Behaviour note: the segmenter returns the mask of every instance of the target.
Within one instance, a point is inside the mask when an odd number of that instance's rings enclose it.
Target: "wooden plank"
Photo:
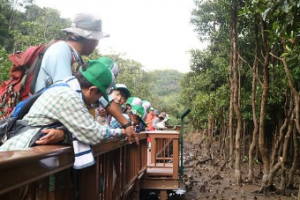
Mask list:
[[[168,175],[173,175],[173,168],[161,168],[155,167],[157,168],[147,168],[147,174],[152,175],[150,174],[154,175],[152,174]]]
[[[174,179],[178,179],[179,173],[179,139],[174,139],[173,142],[173,159],[174,157],[173,162],[173,177]]]
[[[142,183],[142,189],[151,189],[168,190],[174,190],[179,188],[179,181],[177,178],[176,180],[172,179],[144,179]]]
[[[50,146],[45,147],[42,146],[36,147],[30,150],[22,151],[9,151],[4,153],[0,153],[0,172],[0,195],[4,193],[15,189],[27,184],[43,178],[49,176],[49,175],[68,168],[73,166],[74,159],[74,155],[70,147],[66,148],[59,146]],[[7,158],[6,156],[11,156],[11,158]]]
[[[155,167],[173,167],[173,163],[166,163],[165,166],[162,164],[164,163],[156,163],[156,166],[152,163],[151,163],[146,166],[149,168],[153,167],[151,168]]]

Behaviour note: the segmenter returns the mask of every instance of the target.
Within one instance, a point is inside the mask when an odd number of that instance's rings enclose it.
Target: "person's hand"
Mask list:
[[[45,129],[41,131],[45,134],[47,134],[46,135],[42,137],[38,140],[37,139],[36,144],[41,145],[51,144],[55,144],[64,140],[65,136],[64,137],[64,132],[63,130],[53,129]]]
[[[107,114],[105,109],[103,109],[99,110],[101,109],[98,110],[99,116],[104,117],[106,117]]]
[[[135,140],[137,144],[138,145],[139,145],[139,141],[138,134],[134,131],[134,127],[132,126],[127,127],[125,130],[124,128],[124,133],[126,136],[126,138],[130,144]],[[122,132],[123,134],[123,131]]]

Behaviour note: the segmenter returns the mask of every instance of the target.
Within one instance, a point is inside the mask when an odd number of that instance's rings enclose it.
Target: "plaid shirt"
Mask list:
[[[75,91],[68,87],[54,87],[44,92],[35,102],[28,113],[24,118],[30,126],[34,127],[8,140],[0,147],[0,151],[22,149],[28,147],[33,136],[40,130],[39,126],[49,125],[55,122],[60,122],[80,141],[87,144],[96,144],[106,139],[110,136],[108,127],[101,125],[94,120],[91,114],[90,114],[83,101]]]

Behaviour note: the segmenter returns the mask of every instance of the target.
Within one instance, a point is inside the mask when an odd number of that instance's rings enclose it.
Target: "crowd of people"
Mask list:
[[[132,96],[130,89],[123,84],[115,84],[115,80],[120,72],[117,64],[113,59],[106,57],[101,57],[96,60],[83,61],[81,55],[90,55],[98,45],[99,40],[108,36],[102,30],[102,20],[90,14],[84,13],[76,15],[72,22],[71,27],[62,30],[67,34],[67,41],[58,41],[51,45],[44,55],[35,86],[35,93],[42,93],[33,104],[24,118],[16,122],[14,132],[1,141],[4,143],[0,146],[0,151],[21,149],[38,145],[65,143],[72,143],[74,148],[75,158],[74,168],[80,169],[91,165],[95,162],[93,156],[91,149],[91,145],[101,142],[110,138],[124,137],[130,142],[136,141],[138,144],[138,133],[147,130],[151,131],[165,128],[165,123],[169,118],[167,114],[154,109],[149,101]]]

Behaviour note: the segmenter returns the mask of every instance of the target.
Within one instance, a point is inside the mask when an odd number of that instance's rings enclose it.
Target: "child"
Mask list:
[[[130,111],[127,112],[127,114],[123,114],[125,118],[126,118],[131,122],[133,126],[137,128],[140,123],[142,123],[145,127],[145,123],[143,119],[142,118],[144,114],[144,108],[142,106],[138,105],[135,105],[131,107]],[[110,128],[113,129],[120,129],[120,131],[123,131],[123,129],[121,130],[122,127],[120,123],[114,118],[113,117],[110,124]]]
[[[114,99],[112,100],[118,105],[121,107],[122,103],[123,105],[131,95],[130,91],[129,90],[126,86],[125,84],[116,84],[116,88],[111,91],[110,97]],[[106,122],[106,124],[110,124],[111,118],[111,116],[106,113],[105,109],[102,108],[102,107],[98,107],[96,111],[96,118],[99,123]]]

